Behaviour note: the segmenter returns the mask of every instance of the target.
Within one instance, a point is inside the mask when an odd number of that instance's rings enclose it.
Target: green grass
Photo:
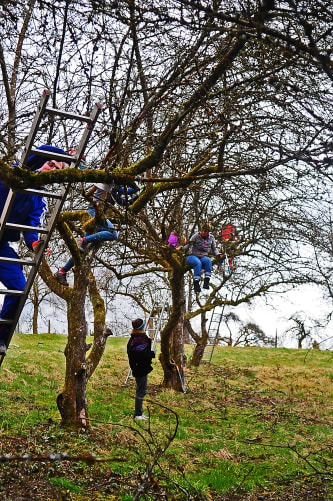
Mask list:
[[[147,465],[156,451],[165,445],[175,426],[175,419],[170,410],[175,411],[180,419],[177,435],[154,469],[148,484],[149,499],[154,499],[154,492],[168,492],[169,498],[187,500],[189,493],[196,499],[249,499],[270,495],[269,499],[302,500],[306,491],[308,499],[332,500],[332,452],[333,436],[332,353],[328,351],[226,347],[215,349],[212,366],[203,365],[196,369],[186,368],[186,395],[161,388],[162,372],[157,360],[149,377],[149,387],[145,405],[151,416],[150,424],[133,422],[134,380],[124,387],[128,366],[126,351],[126,339],[108,339],[105,356],[88,385],[89,413],[92,425],[88,432],[68,433],[61,429],[56,397],[62,387],[65,367],[64,349],[67,337],[56,335],[16,335],[12,341],[20,347],[11,347],[1,368],[0,395],[0,454],[45,454],[66,452],[71,455],[94,454],[99,458],[108,458],[107,462],[87,464],[81,461],[43,462],[5,463],[0,473],[0,496],[10,500],[14,483],[23,493],[30,481],[44,497],[30,499],[58,499],[61,492],[70,492],[71,499],[132,499]],[[191,354],[192,347],[187,346],[187,355]]]
[[[64,489],[73,493],[73,492],[77,492],[81,490],[81,488],[76,486],[71,482],[65,478],[57,477],[51,477],[50,479],[50,483],[57,486],[61,487],[61,489]]]

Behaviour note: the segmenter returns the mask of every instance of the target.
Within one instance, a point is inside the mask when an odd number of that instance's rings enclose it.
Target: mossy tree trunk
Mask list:
[[[103,299],[99,293],[96,281],[91,271],[91,262],[97,247],[90,248],[81,256],[74,242],[73,245],[73,257],[75,262],[73,287],[63,287],[56,280],[45,259],[41,267],[40,274],[51,290],[67,302],[68,340],[65,350],[66,364],[66,371],[63,389],[57,398],[57,404],[62,419],[61,423],[64,428],[71,430],[89,427],[88,405],[86,391],[88,381],[98,365],[104,352],[107,336],[105,326],[105,308]],[[86,296],[88,292],[93,306],[94,316],[94,337],[92,345],[86,344],[87,330],[85,307]],[[87,357],[87,352],[92,349]]]
[[[182,375],[182,370],[185,365],[184,344],[183,330],[184,324],[185,305],[184,282],[184,270],[180,266],[174,269],[170,279],[172,302],[170,316],[166,325],[161,334],[161,348],[160,361],[162,365],[164,376],[162,385],[167,388],[171,388],[177,391],[183,391],[179,374]]]
[[[202,311],[200,315],[201,317],[201,335],[197,334],[193,329],[190,323],[189,319],[185,319],[184,323],[185,323],[186,328],[196,343],[196,345],[190,362],[191,366],[198,367],[202,360],[204,352],[208,342],[208,332],[206,328],[206,324],[207,320],[205,311]]]
[[[75,429],[89,426],[88,413],[88,408],[86,394],[87,379],[86,360],[87,347],[86,342],[87,331],[85,313],[85,301],[89,280],[88,276],[90,271],[88,262],[86,261],[75,267],[74,278],[74,285],[70,299],[67,303],[68,339],[65,351],[66,361],[66,372],[64,386],[62,391],[57,400],[58,407],[62,418],[62,425],[68,429]]]

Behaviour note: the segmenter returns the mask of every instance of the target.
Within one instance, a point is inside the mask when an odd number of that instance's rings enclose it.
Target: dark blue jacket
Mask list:
[[[34,195],[29,195],[22,193],[16,193],[14,203],[7,222],[37,227],[41,225],[43,217],[47,210],[47,204],[44,198]],[[16,230],[6,229],[2,237],[0,244],[6,241],[20,241],[20,231]],[[0,214],[2,211],[6,201],[9,189],[0,182]],[[24,232],[24,239],[28,247],[31,248],[31,244],[39,238],[38,232]]]
[[[16,193],[14,202],[7,222],[36,227],[41,226],[43,222],[44,216],[47,210],[47,201],[41,196],[27,194],[18,192]],[[36,155],[30,155],[28,159],[27,164],[31,170],[37,170],[49,159],[45,157],[41,157]],[[7,230],[4,231],[0,244],[8,241],[12,242],[20,240],[20,230]],[[9,190],[0,180],[0,213],[1,215]],[[24,239],[28,247],[31,248],[31,244],[39,238],[38,230],[35,232],[24,232]],[[48,145],[44,145],[37,148],[52,151],[58,153],[65,154],[65,152],[59,148]]]
[[[134,377],[140,377],[149,374],[153,369],[151,365],[152,358],[155,358],[155,352],[151,350],[151,340],[146,334],[143,330],[137,330],[133,329],[130,339],[127,344],[127,352],[131,369]]]

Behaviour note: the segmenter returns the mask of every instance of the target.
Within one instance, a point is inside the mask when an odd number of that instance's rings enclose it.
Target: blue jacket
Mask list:
[[[14,202],[7,222],[36,227],[41,226],[47,209],[47,201],[41,196],[27,194],[18,192],[15,196]],[[27,166],[32,170],[37,170],[49,159],[45,157],[34,155],[30,155],[27,162]],[[1,239],[0,244],[9,241],[11,242],[20,240],[20,231],[6,229]],[[0,212],[1,214],[6,201],[9,190],[0,180]],[[39,239],[39,235],[37,231],[35,232],[24,232],[24,239],[27,245],[30,249],[33,242]],[[42,145],[38,149],[53,151],[57,153],[65,154],[65,152],[59,148],[48,145]]]
[[[16,193],[13,205],[7,222],[37,227],[41,225],[43,217],[47,210],[47,204],[44,198],[36,195],[30,195],[22,193]],[[20,241],[20,230],[5,229],[0,244],[7,241]],[[0,180],[0,212],[2,212],[9,190]],[[39,239],[38,232],[24,232],[24,239],[27,245],[30,249],[33,242]]]

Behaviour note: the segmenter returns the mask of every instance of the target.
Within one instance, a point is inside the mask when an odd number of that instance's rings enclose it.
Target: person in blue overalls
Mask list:
[[[36,227],[41,226],[45,214],[47,210],[47,203],[44,198],[40,196],[17,192],[7,222]],[[24,290],[26,281],[21,265],[13,263],[0,262],[0,280],[7,289],[14,290]],[[14,249],[9,245],[9,242],[19,242],[21,235],[20,230],[12,229],[6,229],[3,234],[0,243],[0,257],[16,258],[17,260],[18,256]],[[63,163],[33,154],[28,157],[25,167],[29,169],[41,172],[47,170],[52,170],[63,168]],[[0,315],[1,319],[14,319],[20,300],[20,296],[6,295],[4,301]],[[31,250],[37,251],[40,243],[38,231],[25,231],[23,234],[26,245]],[[5,354],[9,343],[8,334],[10,329],[10,325],[2,325],[0,328],[0,354]],[[9,189],[0,180],[0,214],[2,211],[8,196]],[[43,145],[36,149],[51,151],[60,154],[67,154],[62,149],[48,145]]]
[[[92,187],[87,194],[88,197],[92,196],[92,202],[88,209],[89,214],[93,217],[95,216],[95,209],[94,204],[99,203],[104,203],[109,206],[117,204],[123,206],[129,206],[137,199],[139,195],[135,195],[141,188],[127,188],[113,184],[97,184]],[[81,252],[83,252],[89,243],[96,243],[116,240],[118,237],[118,233],[109,219],[106,219],[106,226],[97,226],[97,232],[92,234],[86,233],[85,237],[77,239],[77,243]],[[66,264],[56,272],[54,276],[61,285],[65,286],[69,286],[67,279],[67,273],[74,267],[74,261],[72,257],[70,257]],[[127,194],[132,197],[128,199]]]

